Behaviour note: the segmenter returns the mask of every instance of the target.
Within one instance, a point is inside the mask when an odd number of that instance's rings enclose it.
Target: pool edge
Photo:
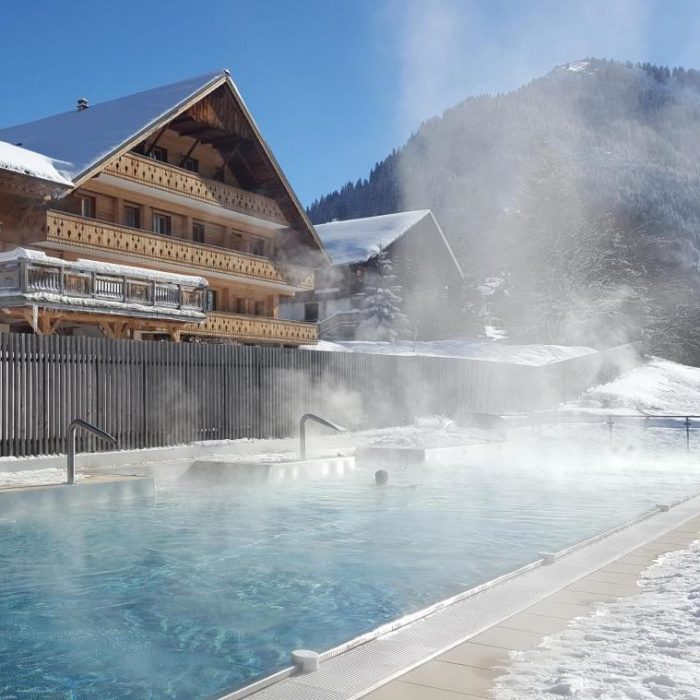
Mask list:
[[[355,700],[493,626],[521,610],[546,598],[570,583],[675,528],[700,514],[700,491],[675,502],[657,506],[621,524],[576,543],[553,554],[548,554],[490,580],[401,617],[321,653],[321,670],[311,674],[296,674],[293,666],[287,667],[242,688],[222,692],[212,697],[212,700],[239,700],[254,696],[260,700],[289,698],[315,700],[325,699],[330,700]],[[338,690],[344,685],[341,679],[328,678],[319,683],[320,675],[327,670],[326,677],[334,673],[323,664],[336,659],[336,666],[346,665],[350,668],[338,669],[336,676],[351,675],[360,660],[350,660],[348,654],[368,646],[373,642],[379,642],[402,632],[410,633],[411,629],[454,606],[467,603],[476,596],[493,592],[534,572],[542,571],[545,566],[550,574],[559,566],[566,565],[568,559],[622,534],[631,534],[634,529],[651,521],[660,526],[653,532],[642,536],[641,540],[614,550],[614,554],[602,557],[582,573],[568,577],[556,588],[538,590],[496,619],[459,636],[445,645],[433,648],[421,658],[390,672],[362,689]],[[363,654],[371,664],[381,660],[381,650],[377,650],[378,654]],[[295,685],[286,694],[283,688],[284,681],[288,681],[287,685]]]

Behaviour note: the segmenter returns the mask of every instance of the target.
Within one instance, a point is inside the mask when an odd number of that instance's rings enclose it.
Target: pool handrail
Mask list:
[[[299,423],[300,443],[300,459],[306,459],[306,422],[309,420],[313,420],[318,423],[339,432],[347,432],[347,429],[312,413],[307,413],[301,416]]]
[[[117,439],[109,433],[90,423],[81,419],[74,419],[70,424],[66,432],[67,452],[67,478],[66,483],[71,485],[75,484],[75,461],[76,439],[76,433],[79,427],[91,433],[97,437],[112,443],[115,447],[117,444]]]

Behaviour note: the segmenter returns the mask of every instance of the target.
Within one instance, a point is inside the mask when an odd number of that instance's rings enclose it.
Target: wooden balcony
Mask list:
[[[282,320],[268,317],[243,315],[221,312],[209,312],[205,321],[200,324],[188,324],[182,328],[182,334],[197,335],[246,342],[293,345],[312,344],[317,343],[317,328],[315,324]]]
[[[114,318],[119,317],[117,324],[123,331],[126,326],[149,327],[164,321],[169,329],[184,324],[201,323],[204,319],[204,295],[206,287],[202,278],[175,275],[119,265],[107,265],[90,261],[70,262],[36,253],[30,259],[22,250],[4,254],[0,264],[0,305],[3,317],[12,320],[25,320],[39,333],[53,333],[61,322],[75,320],[104,325],[109,335],[114,334]]]
[[[136,259],[148,262],[151,266],[158,262],[171,266],[181,267],[189,273],[196,272],[204,277],[213,272],[228,274],[253,282],[262,282],[289,287],[289,291],[314,289],[314,273],[305,268],[274,262],[268,258],[256,256],[135,229],[104,221],[86,218],[52,210],[46,212],[45,242],[64,248],[79,248],[122,256],[126,259]]]
[[[251,217],[263,219],[284,226],[289,225],[278,205],[273,199],[216,181],[205,178],[198,174],[149,158],[132,153],[126,153],[105,168],[105,173],[139,184],[174,193],[203,203],[216,205]]]

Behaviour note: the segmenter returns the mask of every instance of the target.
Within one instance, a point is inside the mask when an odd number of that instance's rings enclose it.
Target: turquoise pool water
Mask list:
[[[59,514],[34,514],[32,518],[0,518],[0,697],[94,699],[209,698],[287,665],[292,648],[324,650],[408,612],[413,611],[534,559],[539,550],[556,550],[636,516],[656,504],[700,491],[700,468],[690,463],[619,463],[620,459],[574,458],[565,451],[528,466],[505,454],[498,460],[477,457],[472,464],[391,470],[391,485],[383,490],[373,486],[372,470],[361,470],[350,477],[269,487],[204,490],[161,481],[157,500],[70,510]]]

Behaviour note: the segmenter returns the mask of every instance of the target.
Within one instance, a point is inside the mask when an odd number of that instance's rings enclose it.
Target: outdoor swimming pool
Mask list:
[[[477,455],[472,463],[430,468],[393,469],[389,488],[374,487],[372,468],[338,479],[292,483],[277,487],[240,487],[227,491],[161,481],[157,500],[131,502],[14,519],[0,517],[0,698],[209,698],[287,665],[291,649],[302,647],[321,651],[534,559],[540,550],[554,551],[634,517],[661,502],[668,502],[700,490],[700,467],[689,461],[640,460],[593,453],[584,457],[558,447],[546,453],[540,464],[517,463],[518,450]]]

